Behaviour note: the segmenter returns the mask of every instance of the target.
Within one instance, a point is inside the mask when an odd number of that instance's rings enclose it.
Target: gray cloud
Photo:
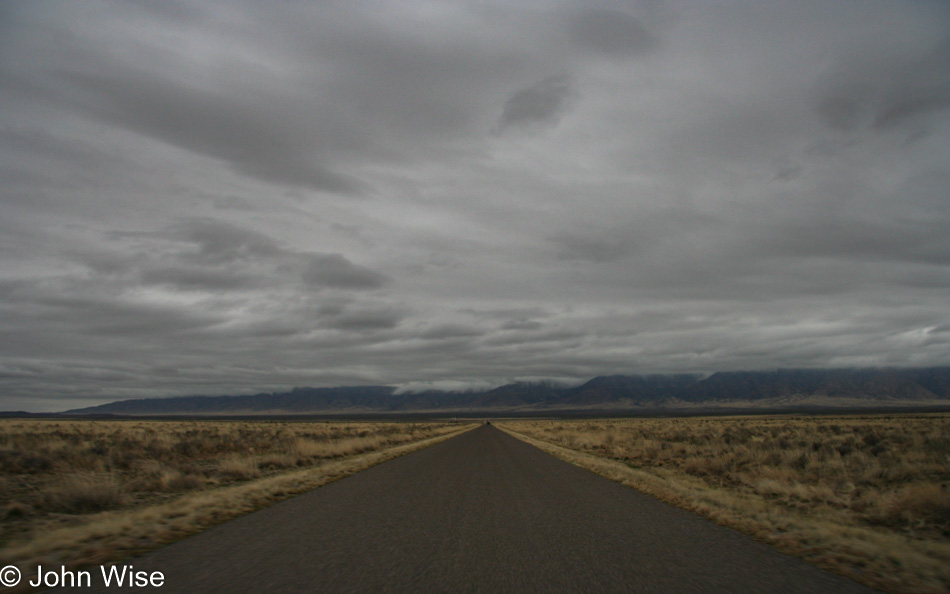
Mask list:
[[[882,58],[878,56],[863,56],[849,59],[827,73],[817,88],[816,111],[825,123],[837,129],[851,130],[862,125],[886,129],[917,117],[950,109],[950,39],[943,39],[936,48],[919,48],[917,55],[901,55]]]
[[[595,234],[560,233],[551,237],[551,241],[555,244],[558,257],[564,260],[574,260],[601,263],[615,261],[625,256],[630,248],[626,240],[600,237]]]
[[[160,240],[164,238],[188,246],[183,250],[182,257],[199,263],[213,265],[258,258],[272,258],[280,255],[282,251],[276,242],[262,234],[217,221],[205,219],[195,219],[186,221],[173,225],[162,232],[151,236]]]
[[[382,286],[389,280],[385,275],[364,267],[355,265],[340,254],[311,255],[303,273],[303,279],[314,286],[330,286],[345,289],[374,289]]]
[[[505,322],[499,327],[504,330],[539,330],[543,327],[543,323],[536,320],[521,318],[516,319],[512,319]]]
[[[91,96],[79,107],[102,121],[122,126],[182,148],[222,159],[241,172],[265,180],[305,186],[336,193],[353,194],[358,192],[360,185],[355,179],[331,170],[322,163],[311,141],[272,112],[266,97],[261,97],[257,105],[247,105],[231,92],[214,95],[184,86],[175,81],[156,79],[153,75],[131,72],[124,76],[88,74],[66,76],[67,81]]]
[[[892,87],[888,89],[884,104],[878,112],[875,122],[878,126],[885,127],[910,118],[916,115],[950,109],[950,39],[946,39],[937,49],[918,60],[914,61],[901,71]]]
[[[368,331],[389,330],[397,327],[404,318],[404,313],[387,308],[382,309],[365,309],[351,311],[347,310],[329,318],[324,323],[325,327],[340,330],[364,332]]]
[[[353,263],[342,254],[302,252],[287,249],[271,238],[260,233],[211,219],[193,219],[174,224],[158,232],[140,233],[115,232],[108,235],[115,240],[133,240],[140,250],[137,256],[126,259],[91,260],[87,265],[102,272],[125,269],[137,271],[141,282],[174,285],[180,289],[193,288],[212,290],[283,284],[299,278],[309,287],[354,290],[378,289],[390,280],[386,275]],[[157,247],[161,251],[157,258],[152,255]]]
[[[571,81],[566,75],[554,75],[546,78],[531,86],[518,91],[511,95],[506,101],[497,125],[497,131],[502,132],[511,127],[532,129],[541,126],[556,125],[563,114],[564,109],[573,92]]]
[[[455,324],[439,324],[421,332],[420,337],[424,339],[433,340],[440,340],[476,337],[485,334],[485,330],[479,329],[474,327]]]
[[[115,398],[181,394],[253,393],[302,385],[494,386],[511,380],[548,378],[577,383],[597,374],[816,366],[945,364],[950,345],[948,206],[950,159],[949,7],[942,3],[837,1],[700,4],[686,2],[487,4],[293,3],[190,1],[84,2],[0,6],[0,394],[0,409],[58,410]]]
[[[584,47],[603,54],[625,56],[640,55],[653,50],[659,42],[640,21],[625,11],[609,9],[588,9],[573,15],[570,21],[569,30],[575,41]]]

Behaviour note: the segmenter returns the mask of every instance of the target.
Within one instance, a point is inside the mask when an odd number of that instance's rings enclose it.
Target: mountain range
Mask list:
[[[741,409],[846,408],[928,406],[950,406],[950,367],[905,369],[798,369],[762,371],[719,372],[705,377],[697,375],[616,375],[596,377],[579,386],[568,387],[550,382],[518,382],[483,391],[429,391],[402,393],[389,386],[312,388],[300,387],[284,393],[265,393],[243,396],[192,396],[125,400],[64,412],[71,415],[241,415],[414,413],[418,412],[445,413],[487,412],[538,413],[562,411],[605,411],[612,412],[701,408]]]

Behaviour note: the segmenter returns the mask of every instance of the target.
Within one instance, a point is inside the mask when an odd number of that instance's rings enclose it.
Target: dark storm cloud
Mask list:
[[[136,341],[142,336],[165,337],[179,335],[183,337],[222,322],[224,318],[212,312],[174,306],[153,301],[131,299],[115,294],[107,283],[90,282],[77,278],[59,278],[42,281],[22,281],[5,292],[3,332],[24,337],[17,345],[17,353],[37,358],[49,353],[84,355],[104,354],[127,338]],[[43,328],[29,330],[40,322]]]
[[[599,374],[817,366],[945,364],[950,347],[948,201],[950,182],[950,5],[897,0],[833,0],[713,3],[688,0],[585,3],[406,3],[99,2],[0,3],[0,409],[57,410],[108,399],[178,394],[253,393],[302,385],[394,384],[407,389],[489,387],[510,381],[551,378],[575,383]]]
[[[950,39],[945,39],[935,48],[930,48],[908,56],[902,55],[883,58],[875,55],[851,57],[826,74],[817,88],[818,98],[815,110],[827,124],[840,130],[850,130],[859,126],[892,127],[911,120],[916,116],[947,110],[950,106]]]
[[[144,283],[171,284],[180,288],[227,289],[285,283],[297,276],[309,287],[354,290],[378,289],[390,281],[387,276],[363,266],[355,264],[340,253],[306,253],[287,249],[269,237],[257,232],[210,219],[199,219],[180,222],[155,233],[111,233],[114,240],[131,240],[138,250],[138,255],[123,262],[112,258],[98,263],[94,258],[89,265],[102,270],[104,266],[115,266],[137,272]],[[162,255],[158,259],[152,256],[157,247]]]
[[[388,16],[327,5],[312,13],[281,5],[259,16],[253,4],[210,5],[187,8],[204,13],[198,21],[184,18],[185,11],[176,10],[153,21],[151,11],[128,5],[117,7],[107,18],[120,34],[113,38],[99,36],[90,24],[72,26],[71,35],[59,35],[54,23],[32,22],[37,32],[24,27],[11,45],[24,52],[39,44],[27,37],[43,35],[49,42],[43,49],[49,62],[39,74],[25,69],[22,63],[9,62],[5,78],[21,89],[20,96],[33,102],[56,105],[191,151],[221,160],[239,172],[266,181],[349,195],[366,193],[370,188],[348,172],[347,158],[357,154],[394,157],[406,138],[429,143],[478,119],[472,100],[477,96],[475,84],[444,84],[446,79],[477,82],[489,69],[515,71],[518,64],[490,51],[460,51],[457,36],[447,37],[419,23],[404,31],[374,21]],[[194,44],[168,45],[166,40],[194,32]],[[127,46],[116,52],[115,40]],[[123,34],[144,33],[130,40]]]
[[[877,114],[875,124],[882,127],[889,126],[921,114],[950,109],[950,38],[931,53],[906,65],[897,76],[897,80],[887,91],[884,104]]]
[[[314,286],[329,286],[346,289],[373,289],[381,287],[389,280],[385,275],[361,266],[355,265],[339,254],[328,254],[324,255],[312,255],[308,257],[309,261],[303,273],[303,279]]]
[[[401,312],[386,308],[387,309],[377,309],[347,310],[338,315],[327,318],[324,322],[324,327],[338,330],[355,331],[359,332],[395,329],[406,316]]]
[[[170,241],[182,246],[181,258],[199,263],[214,265],[258,258],[273,258],[283,255],[283,251],[275,241],[263,234],[211,219],[199,219],[185,221],[171,226],[160,232],[153,234],[140,234],[140,236]]]
[[[440,324],[421,332],[420,337],[429,340],[440,340],[460,338],[467,338],[480,336],[485,334],[484,330],[473,327],[454,324]]]
[[[555,75],[546,78],[527,88],[518,91],[513,94],[505,101],[504,108],[497,125],[497,131],[502,132],[509,128],[525,128],[529,129],[557,124],[569,99],[574,91],[569,77],[562,75]]]
[[[206,267],[195,267],[184,265],[174,266],[150,265],[144,261],[139,261],[132,265],[139,267],[139,277],[142,283],[148,285],[163,285],[182,290],[233,291],[245,288],[249,288],[259,284],[256,280],[245,275],[237,274],[229,270],[212,270]]]
[[[543,324],[536,320],[520,318],[506,321],[499,327],[503,330],[538,330],[542,328]]]
[[[291,128],[272,109],[280,107],[271,103],[263,92],[254,103],[247,103],[246,92],[213,94],[185,86],[175,80],[160,80],[153,74],[130,72],[123,77],[92,74],[67,76],[67,81],[90,96],[78,106],[102,121],[122,126],[182,148],[222,159],[243,173],[266,180],[310,187],[320,190],[349,194],[357,193],[360,185],[356,180],[332,171],[321,163],[312,142],[302,130]]]

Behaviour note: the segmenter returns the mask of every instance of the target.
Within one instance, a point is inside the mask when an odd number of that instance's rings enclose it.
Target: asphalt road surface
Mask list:
[[[72,590],[78,592],[150,591],[166,593],[455,592],[833,592],[839,594],[871,590],[780,553],[745,536],[559,460],[490,426],[483,426],[429,448],[393,460],[127,562],[137,571],[161,571],[166,579],[162,588],[104,588],[98,571],[93,572],[92,587]]]

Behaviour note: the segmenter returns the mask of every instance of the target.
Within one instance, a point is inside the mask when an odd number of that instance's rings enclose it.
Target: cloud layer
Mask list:
[[[176,0],[172,2],[7,3],[0,10],[0,330],[0,409],[58,410],[122,397],[256,392],[305,385],[489,386],[529,378],[579,381],[600,374],[865,365],[946,365],[950,343],[950,8],[938,2],[844,0],[717,3],[681,1],[518,3],[255,3]]]

